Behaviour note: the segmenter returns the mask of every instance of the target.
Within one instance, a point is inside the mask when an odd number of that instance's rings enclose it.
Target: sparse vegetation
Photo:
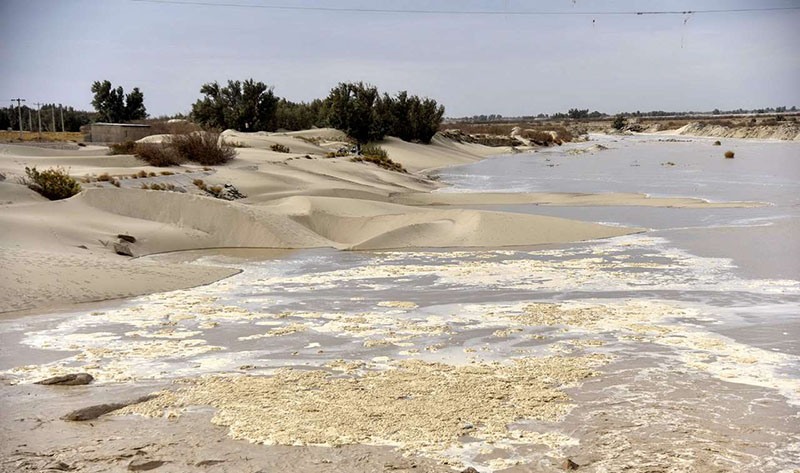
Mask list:
[[[724,153],[725,158],[730,159],[734,158],[735,153],[733,151],[729,150]]]
[[[544,131],[539,130],[525,129],[519,135],[539,145],[549,146],[550,144],[554,143],[555,139],[552,133]]]
[[[290,148],[278,143],[271,145],[270,149],[275,152],[284,153],[290,153]]]
[[[178,165],[186,161],[173,147],[163,143],[136,143],[135,152],[136,157],[142,159],[152,166],[163,167]],[[138,174],[139,177],[147,177],[147,173],[141,170]]]
[[[174,184],[168,183],[152,183],[150,184],[144,183],[141,185],[141,189],[147,190],[170,191],[175,191],[176,187]]]
[[[162,143],[137,143],[135,151],[136,156],[154,166],[162,167],[182,164],[187,161],[208,165],[223,164],[234,158],[236,153],[233,147],[220,141],[218,133],[206,132],[199,132],[174,136],[170,139]]]
[[[621,130],[626,126],[627,122],[624,116],[620,114],[615,116],[614,120],[612,122],[612,127],[617,130]]]
[[[234,148],[220,141],[219,137],[219,133],[205,132],[200,132],[184,135],[175,136],[168,144],[182,159],[198,163],[204,165],[219,165],[227,163],[236,156],[236,152]]]
[[[107,173],[102,173],[104,174],[100,174],[97,178],[97,181],[104,182],[108,182],[112,181],[112,177]]]
[[[195,179],[194,181],[193,179],[193,184],[200,189],[204,191],[208,190],[207,189],[207,187],[205,183],[202,179]]]
[[[68,171],[61,167],[52,168],[42,171],[38,171],[35,167],[31,168],[25,167],[26,177],[21,179],[20,182],[50,200],[59,200],[68,198],[78,194],[81,190],[80,184],[73,178],[69,176]]]
[[[343,148],[338,150],[326,153],[325,157],[328,158],[332,158],[349,156],[351,153],[347,150]]]
[[[81,140],[85,137],[82,133],[76,132],[42,132],[41,137],[41,141],[50,142],[67,142],[71,141],[76,142]],[[19,131],[12,131],[2,130],[0,133],[0,142],[9,142],[20,141],[19,135]],[[39,141],[40,139],[38,132],[23,131],[21,142]],[[81,143],[77,143],[78,147],[82,145]]]
[[[170,171],[162,171],[160,174],[165,176],[174,175],[174,172]]]
[[[718,140],[713,143],[713,146],[721,146],[721,141]]]
[[[124,142],[111,144],[109,146],[110,149],[109,154],[112,155],[122,155],[135,154],[136,145],[138,145],[133,141],[128,140]]]
[[[351,158],[351,161],[356,162],[367,162],[372,163],[382,168],[393,171],[405,173],[407,172],[401,164],[390,159],[387,152],[379,146],[372,144],[368,144],[362,147],[362,155]]]

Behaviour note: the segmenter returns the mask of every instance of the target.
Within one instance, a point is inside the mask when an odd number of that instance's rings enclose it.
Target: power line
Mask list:
[[[637,15],[678,15],[730,13],[768,12],[795,10],[800,10],[800,6],[784,7],[725,9],[689,10],[639,11],[594,11],[588,12],[566,11],[484,10],[439,10],[363,8],[345,7],[341,8],[314,6],[276,5],[233,3],[223,3],[210,1],[190,0],[183,1],[177,0],[130,0],[134,2],[192,6],[226,7],[277,10],[302,11],[314,11],[344,13],[374,13],[399,14],[463,15],[510,15],[543,16],[547,15],[564,16]]]

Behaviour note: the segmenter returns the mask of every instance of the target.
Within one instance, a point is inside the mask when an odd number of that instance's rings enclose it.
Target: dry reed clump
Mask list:
[[[237,151],[231,146],[219,140],[219,133],[205,132],[175,135],[162,143],[136,143],[134,155],[151,165],[161,167],[179,165],[188,161],[206,165],[217,165],[226,163],[235,157]]]
[[[725,158],[730,159],[734,158],[735,153],[733,151],[729,150],[724,153]]]
[[[400,164],[390,159],[387,152],[379,146],[371,144],[367,144],[362,147],[362,155],[351,158],[351,161],[356,162],[367,162],[375,164],[382,168],[396,172],[407,173],[404,167]]]
[[[540,130],[526,129],[521,132],[520,136],[529,140],[539,145],[549,146],[550,144],[554,143],[555,139],[552,133]]]
[[[20,183],[26,186],[50,200],[59,200],[68,198],[78,194],[81,190],[80,184],[73,178],[69,176],[68,171],[61,167],[52,168],[42,171],[38,171],[35,167],[31,168],[25,167],[26,177],[20,179]]]
[[[125,142],[109,144],[109,153],[111,155],[124,155],[135,154],[136,146],[135,142],[130,140]]]
[[[281,144],[276,143],[271,146],[270,149],[275,152],[286,153],[290,153],[290,148],[287,147]]]
[[[184,159],[190,161],[205,165],[219,165],[227,163],[236,156],[236,152],[233,147],[220,141],[219,137],[219,133],[205,132],[199,132],[190,134],[174,136],[167,145],[176,151],[176,153]]]
[[[173,184],[169,183],[161,183],[163,184],[156,183],[152,183],[148,185],[146,182],[141,185],[141,189],[148,190],[171,191],[175,191],[177,187]]]
[[[163,167],[182,164],[185,160],[181,155],[177,153],[175,149],[166,144],[152,143],[136,143],[135,152],[136,157],[142,159],[152,166]],[[142,175],[144,171],[140,171],[139,177],[147,177],[146,173]]]

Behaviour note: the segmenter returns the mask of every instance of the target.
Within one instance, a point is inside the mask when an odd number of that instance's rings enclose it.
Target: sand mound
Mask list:
[[[763,125],[755,126],[728,127],[719,125],[707,124],[700,122],[692,122],[674,131],[670,132],[681,135],[704,136],[730,138],[763,139],[786,140],[800,140],[800,127],[796,124],[784,123],[777,126],[767,126]]]

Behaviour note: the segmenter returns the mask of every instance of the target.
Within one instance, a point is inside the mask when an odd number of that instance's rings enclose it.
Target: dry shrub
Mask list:
[[[281,144],[275,143],[277,144],[274,144],[269,148],[273,151],[283,153],[290,153],[290,149],[287,147]]]
[[[351,161],[356,162],[367,162],[375,164],[380,167],[392,171],[405,173],[407,172],[402,165],[390,159],[387,152],[379,146],[371,144],[367,144],[362,147],[362,155],[352,158]]]
[[[236,156],[236,152],[234,148],[224,143],[219,140],[219,133],[205,132],[195,133],[175,136],[170,140],[169,145],[182,159],[205,165],[218,165],[227,163]]]
[[[27,177],[20,179],[20,183],[26,186],[50,200],[57,200],[69,198],[77,194],[81,191],[81,186],[75,179],[71,177],[65,169],[61,167],[51,168],[40,172],[35,167],[31,168],[26,167],[25,170]]]
[[[549,145],[553,143],[555,139],[551,133],[543,131],[538,130],[526,129],[519,134],[524,138],[528,139],[539,145]]]
[[[724,153],[725,158],[730,159],[734,158],[735,153],[733,151],[729,150]]]
[[[713,146],[721,146],[721,141],[718,140],[713,143]]]
[[[162,143],[136,143],[135,156],[145,161],[152,166],[163,167],[178,165],[186,161],[180,154],[176,152],[174,148],[168,144]],[[147,173],[141,170],[138,174],[139,177],[147,177]]]
[[[97,181],[105,182],[109,182],[112,181],[112,177],[107,173],[103,173],[97,177]]]
[[[130,140],[125,142],[110,144],[109,146],[110,150],[109,155],[127,155],[135,153],[136,143]]]
[[[332,158],[349,156],[350,152],[343,148],[336,151],[326,153],[325,157],[328,158]]]

